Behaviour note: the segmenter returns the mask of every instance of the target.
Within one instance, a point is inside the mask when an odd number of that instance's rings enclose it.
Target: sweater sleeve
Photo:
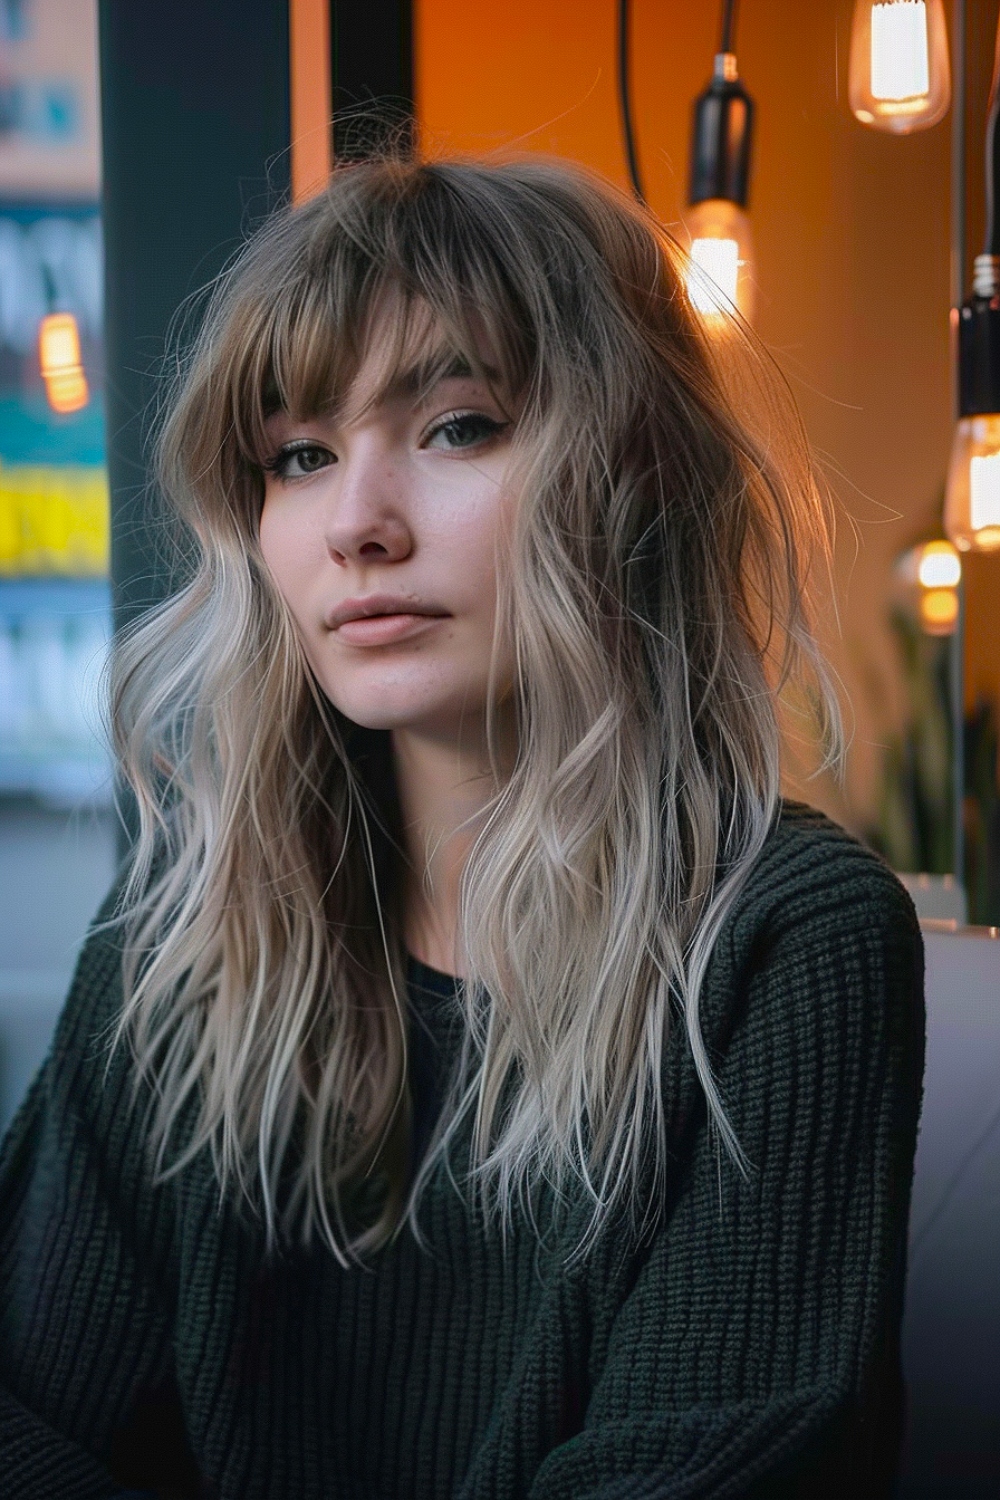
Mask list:
[[[93,1500],[136,1493],[116,1487],[110,1469],[117,1434],[146,1393],[162,1387],[170,1368],[168,1293],[156,1276],[153,1246],[167,1231],[156,1196],[137,1192],[136,1120],[129,1107],[130,1081],[124,1052],[115,1055],[108,1073],[107,1025],[114,1015],[120,958],[112,938],[92,935],[85,948],[49,1054],[9,1132],[0,1155],[0,1492],[9,1500]]]
[[[546,1455],[530,1489],[531,1500],[748,1500],[889,1495],[898,1454],[902,1397],[898,1350],[910,1186],[921,1088],[924,1033],[922,946],[911,904],[892,876],[868,857],[868,877],[824,911],[792,894],[745,974],[744,1005],[714,1070],[732,1123],[753,1167],[746,1183],[720,1152],[702,1115],[693,1152],[660,1231],[604,1336],[596,1337],[583,1430]]]

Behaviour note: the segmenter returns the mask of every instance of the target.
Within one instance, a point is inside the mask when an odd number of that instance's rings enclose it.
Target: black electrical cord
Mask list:
[[[637,158],[631,110],[629,67],[630,48],[629,44],[630,14],[629,0],[618,0],[618,75],[619,99],[628,169],[635,197],[642,203],[646,203]]]
[[[1000,256],[1000,152],[1000,23],[998,23],[986,135],[985,156],[986,194],[986,231],[984,251],[987,255]]]
[[[633,191],[639,202],[647,203],[638,162],[632,115],[629,69],[630,53],[630,0],[618,0],[617,64],[619,100],[627,164]],[[736,17],[736,0],[723,0],[720,53],[729,53],[733,51]]]
[[[731,54],[734,50],[734,41],[736,13],[736,0],[723,0],[723,14],[719,52],[723,54]]]

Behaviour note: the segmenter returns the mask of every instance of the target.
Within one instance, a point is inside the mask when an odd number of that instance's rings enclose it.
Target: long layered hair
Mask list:
[[[682,1024],[720,1142],[745,1166],[701,1041],[698,998],[714,941],[776,818],[780,777],[778,689],[792,675],[811,672],[833,732],[837,721],[803,602],[809,557],[823,534],[823,512],[799,433],[762,356],[734,324],[721,366],[685,295],[683,257],[650,214],[584,170],[536,159],[494,163],[381,161],[342,168],[314,200],[271,219],[216,286],[160,435],[158,485],[195,540],[190,581],[118,645],[112,697],[118,753],[138,804],[140,831],[121,908],[128,935],[121,1028],[155,1089],[149,1125],[157,1172],[167,1176],[208,1147],[220,1180],[258,1207],[271,1240],[321,1237],[341,1260],[365,1254],[414,1217],[422,1187],[461,1138],[468,1141],[466,1182],[505,1223],[540,1187],[590,1205],[586,1242],[622,1207],[647,1216],[666,1174],[665,1047]],[[386,321],[395,354],[384,362],[387,382],[423,327],[519,405],[514,454],[520,496],[499,579],[500,625],[515,647],[518,750],[474,844],[460,887],[465,1043],[438,1131],[415,1183],[407,1170],[408,1089],[399,835],[387,738],[352,727],[320,692],[258,547],[268,413],[280,408],[306,419],[341,400]],[[742,420],[732,375],[752,368],[771,396],[763,431]]]

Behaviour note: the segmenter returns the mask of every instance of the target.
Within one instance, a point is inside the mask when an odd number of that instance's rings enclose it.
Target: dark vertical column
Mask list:
[[[106,263],[106,298],[108,466],[112,498],[112,581],[117,625],[125,623],[169,592],[168,551],[148,484],[149,430],[163,383],[160,373],[170,325],[183,301],[217,274],[249,228],[289,192],[289,101],[288,0],[99,0]]]
[[[406,139],[412,125],[414,92],[413,77],[412,0],[331,0],[331,33],[334,116],[334,155],[341,160],[363,156],[383,145],[387,139]]]
[[[952,103],[951,132],[951,289],[953,361],[955,357],[955,329],[958,312],[966,296],[967,227],[966,222],[967,181],[966,103],[966,0],[953,0],[951,30]],[[952,870],[956,881],[968,895],[965,867],[964,788],[964,587],[958,589],[959,615],[955,631],[949,641],[949,673],[951,732],[951,776],[953,809]],[[957,421],[957,380],[953,380],[953,420]]]
[[[1000,926],[1000,670],[997,647],[997,623],[1000,600],[1000,554],[964,553],[961,653],[963,877],[972,924]],[[1000,13],[999,0],[977,0],[962,6],[964,101],[961,121],[955,119],[953,129],[962,132],[961,148],[964,159],[964,203],[955,238],[961,242],[962,300],[971,290],[973,257],[984,247],[986,230],[985,142]]]

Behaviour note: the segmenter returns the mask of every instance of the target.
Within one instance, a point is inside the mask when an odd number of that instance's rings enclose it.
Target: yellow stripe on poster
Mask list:
[[[0,465],[0,576],[106,576],[109,565],[109,501],[106,469],[95,466]]]

